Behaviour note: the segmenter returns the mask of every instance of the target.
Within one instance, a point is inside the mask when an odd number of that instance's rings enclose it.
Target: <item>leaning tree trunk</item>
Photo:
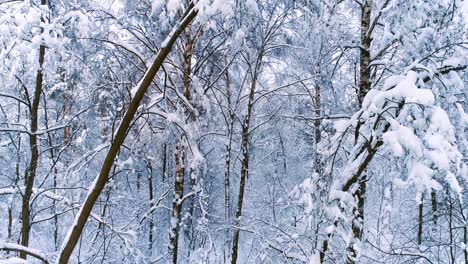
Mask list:
[[[43,67],[45,56],[45,46],[43,43],[39,48],[39,67],[36,76],[36,82],[33,100],[30,111],[30,133],[29,137],[30,159],[29,166],[25,175],[25,189],[23,194],[21,216],[22,223],[21,232],[21,245],[27,247],[29,246],[30,226],[30,202],[35,179],[39,156],[38,139],[36,132],[38,128],[38,117],[40,100],[43,88]],[[27,258],[27,254],[21,250],[20,254],[20,258],[25,259]],[[47,5],[47,0],[41,0],[41,5]],[[45,23],[45,18],[41,16],[41,21]]]
[[[107,153],[99,174],[93,183],[86,198],[75,219],[74,223],[63,242],[62,247],[57,262],[61,264],[68,263],[72,253],[81,235],[85,225],[91,213],[92,209],[108,180],[109,174],[122,144],[123,144],[131,123],[145,94],[156,74],[161,67],[165,59],[171,50],[175,42],[184,29],[188,27],[197,14],[192,2],[186,12],[182,17],[180,23],[177,24],[172,32],[163,43],[163,45],[157,54],[154,62],[142,78],[133,99],[130,102],[127,110],[118,128],[110,148]]]

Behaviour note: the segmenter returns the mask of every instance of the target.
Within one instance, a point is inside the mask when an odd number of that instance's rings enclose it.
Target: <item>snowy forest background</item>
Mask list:
[[[468,0],[79,0],[0,0],[0,263],[402,263],[468,263],[468,85]]]

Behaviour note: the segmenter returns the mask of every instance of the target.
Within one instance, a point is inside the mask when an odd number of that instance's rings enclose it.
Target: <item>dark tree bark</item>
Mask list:
[[[40,45],[39,50],[39,68],[36,75],[36,82],[30,114],[30,133],[29,137],[30,159],[28,168],[25,177],[25,188],[22,201],[21,220],[22,220],[21,235],[21,245],[27,247],[29,244],[29,240],[31,224],[30,213],[31,215],[30,204],[36,173],[39,157],[38,137],[36,133],[38,128],[38,120],[40,100],[43,88],[43,67],[45,56],[45,45]],[[26,259],[27,255],[25,251],[20,251],[20,258]],[[48,1],[44,0],[40,0],[42,5],[46,5]],[[41,16],[41,21],[45,22],[45,18]]]
[[[167,172],[167,144],[163,144],[162,162],[162,175],[161,173],[162,178],[162,182],[164,183],[166,182]]]
[[[231,260],[231,264],[236,264],[238,256],[238,248],[240,233],[240,228],[244,198],[246,181],[248,176],[249,170],[249,154],[250,132],[250,125],[252,117],[254,100],[258,77],[262,63],[263,59],[263,49],[261,49],[256,62],[254,68],[252,75],[252,82],[250,88],[248,105],[247,106],[247,111],[243,125],[242,130],[242,150],[241,175],[239,188],[237,208],[235,218],[236,216],[236,224],[234,232],[232,250]]]
[[[432,190],[431,193],[431,197],[432,213],[433,221],[436,226],[437,222],[437,196],[436,191]]]
[[[154,204],[154,194],[153,187],[154,189],[153,182],[153,169],[151,164],[150,161],[147,161],[148,177],[148,184],[149,204],[149,209],[153,208]],[[153,217],[149,216],[149,229],[148,240],[150,253],[152,251],[154,236],[153,232],[154,230],[154,226]]]
[[[418,224],[417,241],[418,245],[421,245],[422,243],[423,225],[423,205],[424,197],[422,194],[420,203],[418,207]]]

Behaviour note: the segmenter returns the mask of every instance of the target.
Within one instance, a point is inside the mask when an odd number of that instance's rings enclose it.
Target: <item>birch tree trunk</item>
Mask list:
[[[224,203],[225,219],[227,223],[231,223],[231,199],[230,195],[231,181],[231,164],[232,154],[233,132],[235,119],[235,114],[232,105],[232,97],[231,84],[229,76],[229,72],[227,69],[225,74],[226,92],[228,104],[228,111],[229,113],[227,122],[228,130],[227,128],[228,138],[228,142],[226,145],[225,170],[224,177]],[[229,234],[230,232],[228,228],[226,231],[225,246],[223,250],[224,256],[224,261],[226,262],[228,258],[229,254],[230,237]]]
[[[365,97],[371,88],[370,63],[370,56],[371,34],[370,29],[372,0],[367,0],[362,3],[361,32],[360,63],[360,76],[358,100],[360,109]],[[356,259],[359,253],[357,252],[356,243],[360,243],[363,235],[365,199],[367,186],[367,176],[365,171],[359,180],[359,185],[354,195],[357,202],[357,208],[353,208],[353,212],[355,217],[352,223],[352,229],[354,240],[351,244],[348,249],[347,263],[356,263]]]
[[[175,160],[176,168],[174,186],[174,193],[171,223],[170,234],[169,233],[170,241],[169,248],[173,256],[173,263],[177,264],[180,227],[182,220],[182,213],[183,207],[186,170],[186,165],[188,154],[188,150],[187,141],[182,134],[177,138],[176,147]],[[186,30],[181,38],[183,40],[182,49],[182,73],[183,95],[190,104],[192,100],[191,82],[192,66],[192,58],[195,45],[195,37],[192,37],[190,30]],[[194,170],[190,169],[188,176],[190,177],[189,188],[191,191],[195,187],[196,181],[192,174]],[[190,212],[190,218],[188,224],[190,229],[192,222],[194,201],[192,196],[189,210]],[[191,117],[187,122],[192,123],[195,119],[195,113],[190,113],[189,110],[184,111]]]
[[[175,157],[175,169],[176,169],[174,185],[174,194],[173,203],[170,232],[169,236],[170,240],[169,248],[173,258],[173,263],[176,264],[178,257],[178,247],[180,227],[182,212],[183,207],[182,207],[184,192],[185,165],[186,157],[186,150],[184,144],[184,138],[179,138],[176,146]]]

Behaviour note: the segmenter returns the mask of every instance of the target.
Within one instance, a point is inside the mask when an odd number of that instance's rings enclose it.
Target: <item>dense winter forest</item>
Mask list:
[[[468,25],[468,0],[12,0],[0,0],[0,263],[232,263],[468,263]]]

